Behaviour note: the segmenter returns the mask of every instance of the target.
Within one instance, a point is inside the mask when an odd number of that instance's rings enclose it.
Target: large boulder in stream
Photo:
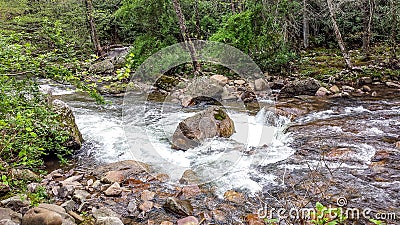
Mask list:
[[[204,140],[208,138],[219,137],[230,137],[235,131],[234,124],[232,120],[228,115],[221,107],[213,106],[199,113],[180,122],[172,137],[172,148],[180,150],[187,150],[194,147],[198,146]]]
[[[64,130],[68,133],[70,137],[69,139],[64,145],[69,148],[74,149],[80,149],[82,145],[83,141],[82,135],[81,134],[75,121],[75,118],[71,109],[66,103],[60,100],[57,99],[52,101],[52,107],[53,111],[59,115],[59,119],[62,124]]]
[[[318,90],[321,86],[321,84],[316,80],[312,78],[307,78],[309,79],[301,80],[297,80],[290,82],[283,87],[279,94],[280,99],[281,98],[285,98],[292,97],[300,95],[307,95],[314,96]]]

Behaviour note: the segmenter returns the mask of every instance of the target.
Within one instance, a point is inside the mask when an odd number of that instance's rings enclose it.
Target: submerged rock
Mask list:
[[[80,149],[82,145],[83,141],[82,135],[81,134],[75,121],[75,118],[71,109],[67,104],[60,100],[57,99],[52,102],[53,111],[59,115],[59,119],[60,121],[63,125],[63,129],[68,132],[69,136],[70,134],[70,138],[65,144],[65,146],[72,149]]]
[[[180,200],[176,198],[172,197],[169,197],[163,206],[165,210],[175,213],[179,215],[188,216],[189,216],[193,214],[193,207],[190,202],[189,200]]]
[[[211,107],[201,112],[180,122],[172,137],[172,148],[182,150],[187,150],[194,147],[198,146],[203,141],[208,138],[219,137],[230,137],[235,131],[234,124],[226,112],[220,107]]]
[[[297,80],[290,82],[283,87],[279,94],[279,97],[283,98],[288,97],[293,97],[299,95],[309,95],[313,96],[321,86],[321,84],[316,80],[312,78],[307,78],[309,79],[301,80]]]

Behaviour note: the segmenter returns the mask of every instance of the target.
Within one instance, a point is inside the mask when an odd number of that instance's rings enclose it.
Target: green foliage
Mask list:
[[[384,225],[386,224],[382,221],[373,219],[370,219],[368,220],[374,224],[379,225]]]
[[[33,82],[27,79],[23,80],[18,80],[5,76],[0,76],[0,128],[1,132],[0,145],[0,157],[13,166],[21,166],[35,169],[43,165],[43,156],[50,154],[54,154],[61,159],[67,155],[72,154],[69,150],[62,145],[69,137],[67,133],[62,130],[61,124],[57,119],[57,114],[51,112],[45,96],[39,92],[37,85]]]
[[[32,206],[37,206],[41,203],[45,202],[49,197],[47,194],[46,188],[42,186],[38,186],[35,191],[34,193],[28,193],[28,196],[26,196],[30,199],[31,205]]]
[[[210,39],[214,41],[223,42],[234,46],[251,56],[260,67],[265,70],[277,72],[281,72],[287,67],[287,63],[295,57],[295,53],[290,51],[284,40],[283,35],[279,30],[280,25],[274,22],[273,15],[266,15],[261,12],[262,8],[256,6],[254,9],[235,14],[228,17],[221,27]]]
[[[317,201],[315,208],[316,209],[315,213],[311,211],[311,218],[314,218],[310,221],[312,224],[319,225],[335,225],[341,223],[342,223],[347,219],[343,213],[341,208],[329,208],[329,209],[325,206],[318,202]]]

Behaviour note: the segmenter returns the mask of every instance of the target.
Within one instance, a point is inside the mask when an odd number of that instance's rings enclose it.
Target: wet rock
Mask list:
[[[95,225],[124,225],[122,221],[119,218],[115,217],[99,217],[96,221]]]
[[[361,89],[362,91],[367,92],[371,92],[371,88],[369,86],[365,85],[363,85]]]
[[[188,185],[191,184],[199,184],[201,182],[200,179],[194,171],[189,169],[189,170],[184,171],[184,172],[180,180],[178,181],[182,184]]]
[[[233,202],[239,204],[244,202],[245,201],[244,196],[242,193],[236,192],[232,190],[230,190],[224,193],[224,198],[228,201]]]
[[[228,83],[229,79],[226,77],[222,75],[214,75],[210,77],[210,79],[216,82],[222,86],[226,85]]]
[[[388,81],[387,83],[386,81],[386,84],[388,87],[400,89],[400,84],[399,84],[392,82]]]
[[[299,95],[309,95],[314,96],[317,91],[321,86],[321,84],[316,80],[312,78],[307,78],[309,79],[301,80],[297,80],[290,82],[283,87],[279,94],[280,99],[281,98],[292,97]]]
[[[330,92],[330,91],[324,87],[320,87],[317,91],[315,95],[318,96],[325,96],[331,93]]]
[[[121,171],[108,171],[110,172],[106,172],[105,177],[104,177],[100,180],[104,183],[108,183],[111,184],[116,182],[118,183],[122,183],[124,181],[125,177],[123,172]]]
[[[246,221],[248,225],[262,225],[266,224],[262,221],[263,220],[259,218],[258,215],[254,214],[250,214],[246,216]]]
[[[114,184],[113,184],[104,191],[104,194],[107,196],[119,196],[122,192],[122,190],[120,186],[116,181]]]
[[[344,85],[343,87],[342,85],[342,90],[345,92],[352,92],[356,89],[350,86]]]
[[[147,164],[140,162],[132,160],[125,160],[100,166],[94,169],[92,172],[93,175],[100,178],[105,177],[106,173],[110,171],[120,171],[122,172],[125,179],[130,177],[134,177],[136,175],[145,173],[150,171],[150,166]],[[95,183],[98,181],[94,182]]]
[[[21,214],[14,211],[8,208],[0,208],[0,225],[2,220],[3,221],[5,222],[2,224],[13,224],[11,223],[20,224],[21,222],[22,216]]]
[[[191,96],[194,98],[200,97],[202,96],[215,99],[221,99],[221,95],[223,91],[223,89],[221,85],[216,81],[207,77],[195,77],[187,86],[185,95]]]
[[[268,89],[268,83],[262,78],[260,78],[254,81],[254,87],[256,91],[264,91]]]
[[[155,193],[148,190],[144,190],[141,195],[141,199],[144,201],[149,201],[153,200],[153,199],[155,195]]]
[[[188,217],[187,217],[180,219],[177,221],[177,225],[198,225],[199,222],[198,222],[197,218],[193,217],[194,216],[190,216]]]
[[[400,160],[400,152],[393,150],[378,150],[372,158],[371,157],[371,162],[369,166],[369,177],[376,181],[381,182],[388,182],[399,181],[400,179],[398,175],[400,170],[400,166],[398,163]]]
[[[20,210],[22,208],[30,205],[30,201],[28,200],[26,195],[16,195],[1,201],[1,205],[16,211]]]
[[[22,225],[62,225],[63,223],[62,217],[58,213],[45,209],[35,207],[31,209],[23,216],[22,221]]]
[[[156,81],[154,85],[158,88],[168,91],[170,91],[174,89],[179,83],[180,81],[176,77],[164,75],[160,75]]]
[[[182,189],[183,196],[186,198],[190,198],[195,197],[201,194],[202,193],[200,188],[196,185],[190,185],[188,186],[184,186]]]
[[[178,215],[189,216],[193,214],[193,207],[190,202],[189,200],[180,200],[176,198],[172,197],[168,197],[163,207],[163,208],[167,210],[168,211],[178,214]]]
[[[148,212],[153,208],[154,204],[153,202],[149,201],[144,201],[139,207],[139,209],[143,212]]]
[[[178,127],[175,131],[172,138],[172,148],[182,150],[187,150],[194,147],[198,146],[204,140],[208,138],[219,137],[230,137],[235,131],[233,122],[225,111],[220,107],[213,106],[193,116],[186,119],[179,123]]]
[[[11,172],[12,176],[16,179],[21,180],[27,180],[34,181],[40,179],[40,177],[36,174],[30,170],[28,169],[12,169]]]
[[[60,100],[57,99],[52,102],[52,105],[53,111],[59,115],[58,119],[59,119],[62,124],[63,128],[64,131],[68,132],[69,136],[70,136],[69,140],[65,143],[63,144],[67,147],[73,149],[80,149],[82,145],[83,141],[82,135],[81,134],[75,121],[75,118],[71,109],[67,104]]]
[[[339,87],[335,85],[332,86],[332,88],[331,86],[329,90],[333,93],[339,93],[340,91]]]

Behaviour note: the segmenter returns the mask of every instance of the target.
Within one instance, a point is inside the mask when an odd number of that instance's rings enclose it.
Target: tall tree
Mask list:
[[[99,40],[97,33],[97,31],[93,16],[93,7],[92,0],[85,0],[86,10],[86,14],[87,20],[89,24],[91,38],[97,55],[100,56],[104,54],[104,51]]]
[[[201,66],[197,59],[197,55],[195,47],[189,36],[188,36],[186,24],[184,15],[183,15],[179,1],[180,0],[172,0],[174,9],[179,23],[181,34],[185,43],[186,43],[186,46],[188,49],[192,60],[194,72],[195,74],[199,74],[201,71]]]
[[[303,42],[304,48],[308,48],[309,46],[309,21],[307,9],[307,0],[303,0]]]
[[[366,0],[366,3],[363,8],[364,14],[364,22],[363,41],[363,46],[362,44],[363,54],[366,56],[364,57],[369,57],[370,51],[370,43],[372,30],[372,26],[373,18],[375,7],[375,0]]]
[[[332,0],[327,0],[328,7],[329,11],[330,18],[332,23],[335,35],[340,49],[344,59],[347,67],[351,69],[353,68],[350,58],[350,57],[345,47],[343,39],[341,33],[337,24],[336,19],[335,10],[332,3]]]

